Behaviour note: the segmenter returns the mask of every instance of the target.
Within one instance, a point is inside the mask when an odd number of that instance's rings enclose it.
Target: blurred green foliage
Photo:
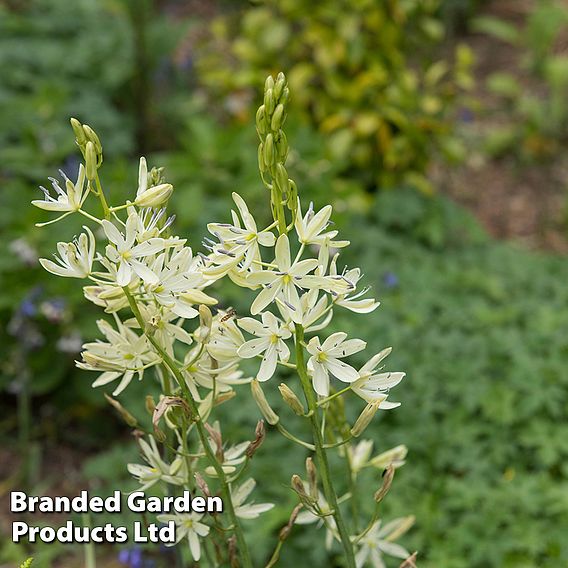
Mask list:
[[[511,70],[497,72],[488,77],[487,84],[489,90],[500,98],[502,105],[500,112],[503,124],[492,128],[486,141],[486,148],[491,156],[501,156],[510,152],[522,159],[531,161],[555,158],[563,151],[568,139],[568,106],[566,102],[566,95],[568,88],[568,57],[561,48],[568,31],[568,8],[565,3],[555,0],[546,0],[535,5],[528,14],[522,28],[511,22],[493,17],[478,17],[473,24],[474,29],[505,42],[514,48],[516,61]]]
[[[227,107],[248,120],[256,105],[249,105],[266,75],[284,68],[294,95],[295,108],[324,135],[329,158],[341,164],[341,174],[350,178],[356,177],[364,189],[371,190],[409,185],[428,193],[432,191],[426,175],[433,156],[441,155],[454,160],[462,156],[463,150],[453,131],[452,120],[458,95],[471,86],[472,54],[466,46],[458,45],[452,62],[440,58],[439,49],[445,33],[438,11],[438,1],[328,0],[312,4],[296,0],[284,0],[280,2],[267,1],[227,16],[222,16],[213,24],[211,37],[204,44],[196,62],[200,79],[214,94],[225,98]]]

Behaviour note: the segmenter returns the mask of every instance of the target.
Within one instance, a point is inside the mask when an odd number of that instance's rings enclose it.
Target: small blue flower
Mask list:
[[[388,289],[397,287],[399,283],[399,280],[396,274],[392,272],[388,271],[383,274],[383,280],[384,286]]]

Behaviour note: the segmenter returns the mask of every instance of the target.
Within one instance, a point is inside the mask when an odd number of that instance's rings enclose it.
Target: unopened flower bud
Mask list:
[[[274,139],[271,133],[269,133],[264,141],[263,154],[264,161],[267,167],[269,167],[273,164],[274,152]]]
[[[195,477],[197,487],[201,490],[205,497],[210,497],[211,493],[209,488],[206,482],[199,472],[195,472],[194,475],[194,479]]]
[[[290,92],[288,87],[284,87],[281,95],[279,98],[279,102],[285,106],[289,99]]]
[[[375,502],[379,503],[386,495],[391,487],[394,475],[395,469],[392,465],[389,465],[385,471],[382,484],[380,488],[375,492],[374,497]]]
[[[155,410],[156,406],[154,399],[152,395],[147,395],[145,399],[145,407],[147,412],[152,416]]]
[[[295,393],[285,384],[281,383],[278,388],[283,399],[297,415],[302,416],[305,414],[305,409],[301,402]]]
[[[264,160],[264,146],[262,142],[261,142],[258,147],[258,164],[260,172],[263,173],[268,169]]]
[[[264,87],[265,91],[269,89],[273,89],[275,84],[272,75],[270,75],[266,78]]]
[[[258,110],[256,116],[256,125],[260,134],[266,134],[268,129],[267,124],[265,113],[265,109],[264,105],[261,105]]]
[[[148,207],[157,208],[168,200],[174,190],[172,184],[164,183],[148,189],[136,197],[135,204],[141,207]]]
[[[403,465],[409,449],[404,445],[399,445],[378,455],[370,460],[369,464],[379,469],[384,469],[391,464],[395,469]]]
[[[287,138],[285,134],[282,130],[278,130],[278,138],[276,144],[276,150],[280,161],[284,162],[288,154],[288,143]]]
[[[306,458],[306,469],[308,477],[310,496],[316,502],[318,498],[317,471],[315,465],[311,457]]]
[[[102,154],[102,145],[98,136],[95,132],[91,127],[87,125],[83,125],[83,128],[86,138],[94,144],[97,154]]]
[[[276,102],[278,102],[282,94],[283,90],[286,85],[286,79],[284,73],[280,72],[277,77],[276,82],[273,89],[273,95]]]
[[[215,398],[214,405],[218,406],[230,400],[236,396],[236,391],[232,390],[228,391],[226,391],[218,394]]]
[[[224,461],[223,442],[221,432],[213,427],[206,423],[204,425],[208,432],[210,437],[214,444],[216,448],[216,456],[218,460],[222,463]]]
[[[199,305],[199,317],[200,321],[199,336],[199,341],[202,343],[207,343],[210,336],[212,325],[212,311],[204,304]]]
[[[257,424],[255,431],[255,440],[251,441],[249,445],[245,451],[245,455],[249,458],[252,458],[256,452],[262,444],[265,438],[265,430],[264,421],[260,420]]]
[[[95,146],[92,141],[87,141],[85,149],[86,175],[87,179],[91,181],[95,179],[97,175],[97,157],[96,153]]]
[[[309,508],[313,507],[314,501],[308,494],[302,481],[300,477],[296,474],[293,474],[291,480],[291,484],[292,488],[297,494],[300,500],[303,504]]]
[[[284,107],[282,104],[278,104],[276,107],[271,120],[271,130],[276,131],[280,129],[283,123],[284,119]]]
[[[374,416],[378,410],[381,401],[374,401],[366,406],[361,413],[356,421],[354,425],[351,429],[351,433],[353,437],[357,437],[363,433],[372,420]]]
[[[278,163],[276,167],[276,182],[278,186],[283,194],[287,195],[290,189],[290,182],[287,171],[282,163]]]
[[[264,104],[266,111],[267,115],[270,117],[274,111],[275,107],[275,103],[272,89],[270,88],[269,88],[265,90],[264,97]]]
[[[120,402],[105,393],[104,395],[106,399],[118,412],[124,421],[127,425],[134,428],[137,427],[137,422],[136,418],[125,409]]]
[[[87,140],[85,133],[81,124],[77,119],[71,117],[70,122],[75,135],[77,144],[81,147],[84,146]]]
[[[267,422],[271,425],[275,425],[279,422],[279,417],[273,410],[270,406],[266,398],[258,380],[254,379],[251,383],[251,387],[252,395],[256,403]]]

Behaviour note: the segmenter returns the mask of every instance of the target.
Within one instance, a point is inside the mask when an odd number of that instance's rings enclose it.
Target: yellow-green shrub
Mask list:
[[[433,61],[433,50],[443,41],[444,29],[436,14],[438,1],[408,0],[324,0],[309,4],[301,0],[283,0],[278,2],[268,1],[241,12],[219,18],[212,27],[212,34],[199,51],[197,63],[201,81],[215,95],[226,97],[232,93],[227,105],[236,114],[247,118],[253,108],[251,90],[258,87],[265,75],[277,69],[286,70],[295,98],[295,106],[303,109],[304,115],[325,135],[330,155],[336,160],[344,160],[344,173],[356,173],[369,189],[407,184],[429,191],[426,173],[433,154],[440,152],[455,159],[462,151],[452,132],[451,118],[457,95],[471,83],[468,71],[473,59],[464,46],[458,47],[451,63],[442,59]],[[235,90],[242,96],[235,98]]]

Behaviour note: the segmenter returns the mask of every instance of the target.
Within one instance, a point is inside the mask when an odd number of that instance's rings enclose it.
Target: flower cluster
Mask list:
[[[369,424],[376,412],[399,406],[388,399],[390,390],[403,379],[404,373],[384,371],[383,364],[390,347],[364,360],[366,342],[342,332],[327,333],[335,311],[343,309],[360,314],[372,313],[380,304],[359,285],[363,275],[359,268],[340,268],[340,251],[350,244],[330,228],[332,208],[329,204],[317,211],[311,203],[304,214],[298,192],[284,166],[289,147],[283,130],[289,93],[283,74],[266,82],[264,102],[257,115],[261,179],[269,190],[273,222],[261,229],[243,198],[235,192],[230,219],[208,224],[210,236],[203,241],[207,253],[195,252],[186,241],[173,233],[173,216],[167,215],[167,204],[174,187],[165,181],[161,168],[149,170],[145,159],[140,159],[138,187],[131,200],[117,206],[109,205],[98,174],[102,159],[102,144],[92,129],[73,120],[72,125],[84,159],[75,183],[65,176],[64,188],[53,179],[54,198],[46,189],[44,199],[32,202],[38,207],[61,214],[53,222],[73,213],[83,215],[92,225],[71,242],[58,242],[55,259],[40,259],[43,268],[58,276],[89,280],[84,287],[85,297],[111,315],[97,323],[104,340],[85,343],[78,367],[98,374],[92,386],[114,385],[113,396],[119,396],[135,377],[142,381],[150,373],[160,382],[162,397],[146,401],[155,428],[138,441],[145,464],[128,464],[128,470],[144,489],[172,485],[208,494],[214,484],[229,503],[227,529],[235,533],[236,543],[226,554],[239,554],[244,566],[251,566],[240,519],[254,519],[274,505],[246,503],[256,484],[252,478],[242,482],[241,477],[265,436],[264,421],[259,422],[253,440],[226,446],[218,423],[208,423],[216,407],[236,396],[242,386],[252,383],[252,393],[266,421],[292,441],[315,451],[324,493],[312,474],[310,496],[295,487],[305,511],[294,514],[289,525],[319,520],[327,526],[329,539],[341,541],[348,566],[361,566],[368,558],[376,567],[381,552],[401,557],[409,555],[390,540],[390,524],[382,528],[376,514],[362,534],[353,534],[346,530],[324,452],[335,447],[349,463],[353,484],[360,469],[378,464],[385,469],[403,464],[402,450],[370,458],[372,442],[351,443]],[[304,442],[289,432],[265,398],[261,384],[277,376],[279,367],[300,379],[279,385],[284,402],[312,426],[313,442]],[[192,559],[200,560],[204,536],[209,538],[220,520],[193,514],[160,517],[176,522],[178,541],[187,538]],[[215,281],[225,278],[248,291],[251,306],[244,318],[216,307],[222,303],[215,297]],[[351,427],[338,410],[337,400],[351,392],[367,404]],[[99,199],[103,215],[99,219],[82,208],[89,195]],[[116,400],[109,399],[131,426],[140,427],[136,418]],[[257,360],[255,376],[245,376],[240,364],[247,359]],[[302,390],[307,410],[296,392]],[[323,431],[322,424],[327,417],[330,425]]]

